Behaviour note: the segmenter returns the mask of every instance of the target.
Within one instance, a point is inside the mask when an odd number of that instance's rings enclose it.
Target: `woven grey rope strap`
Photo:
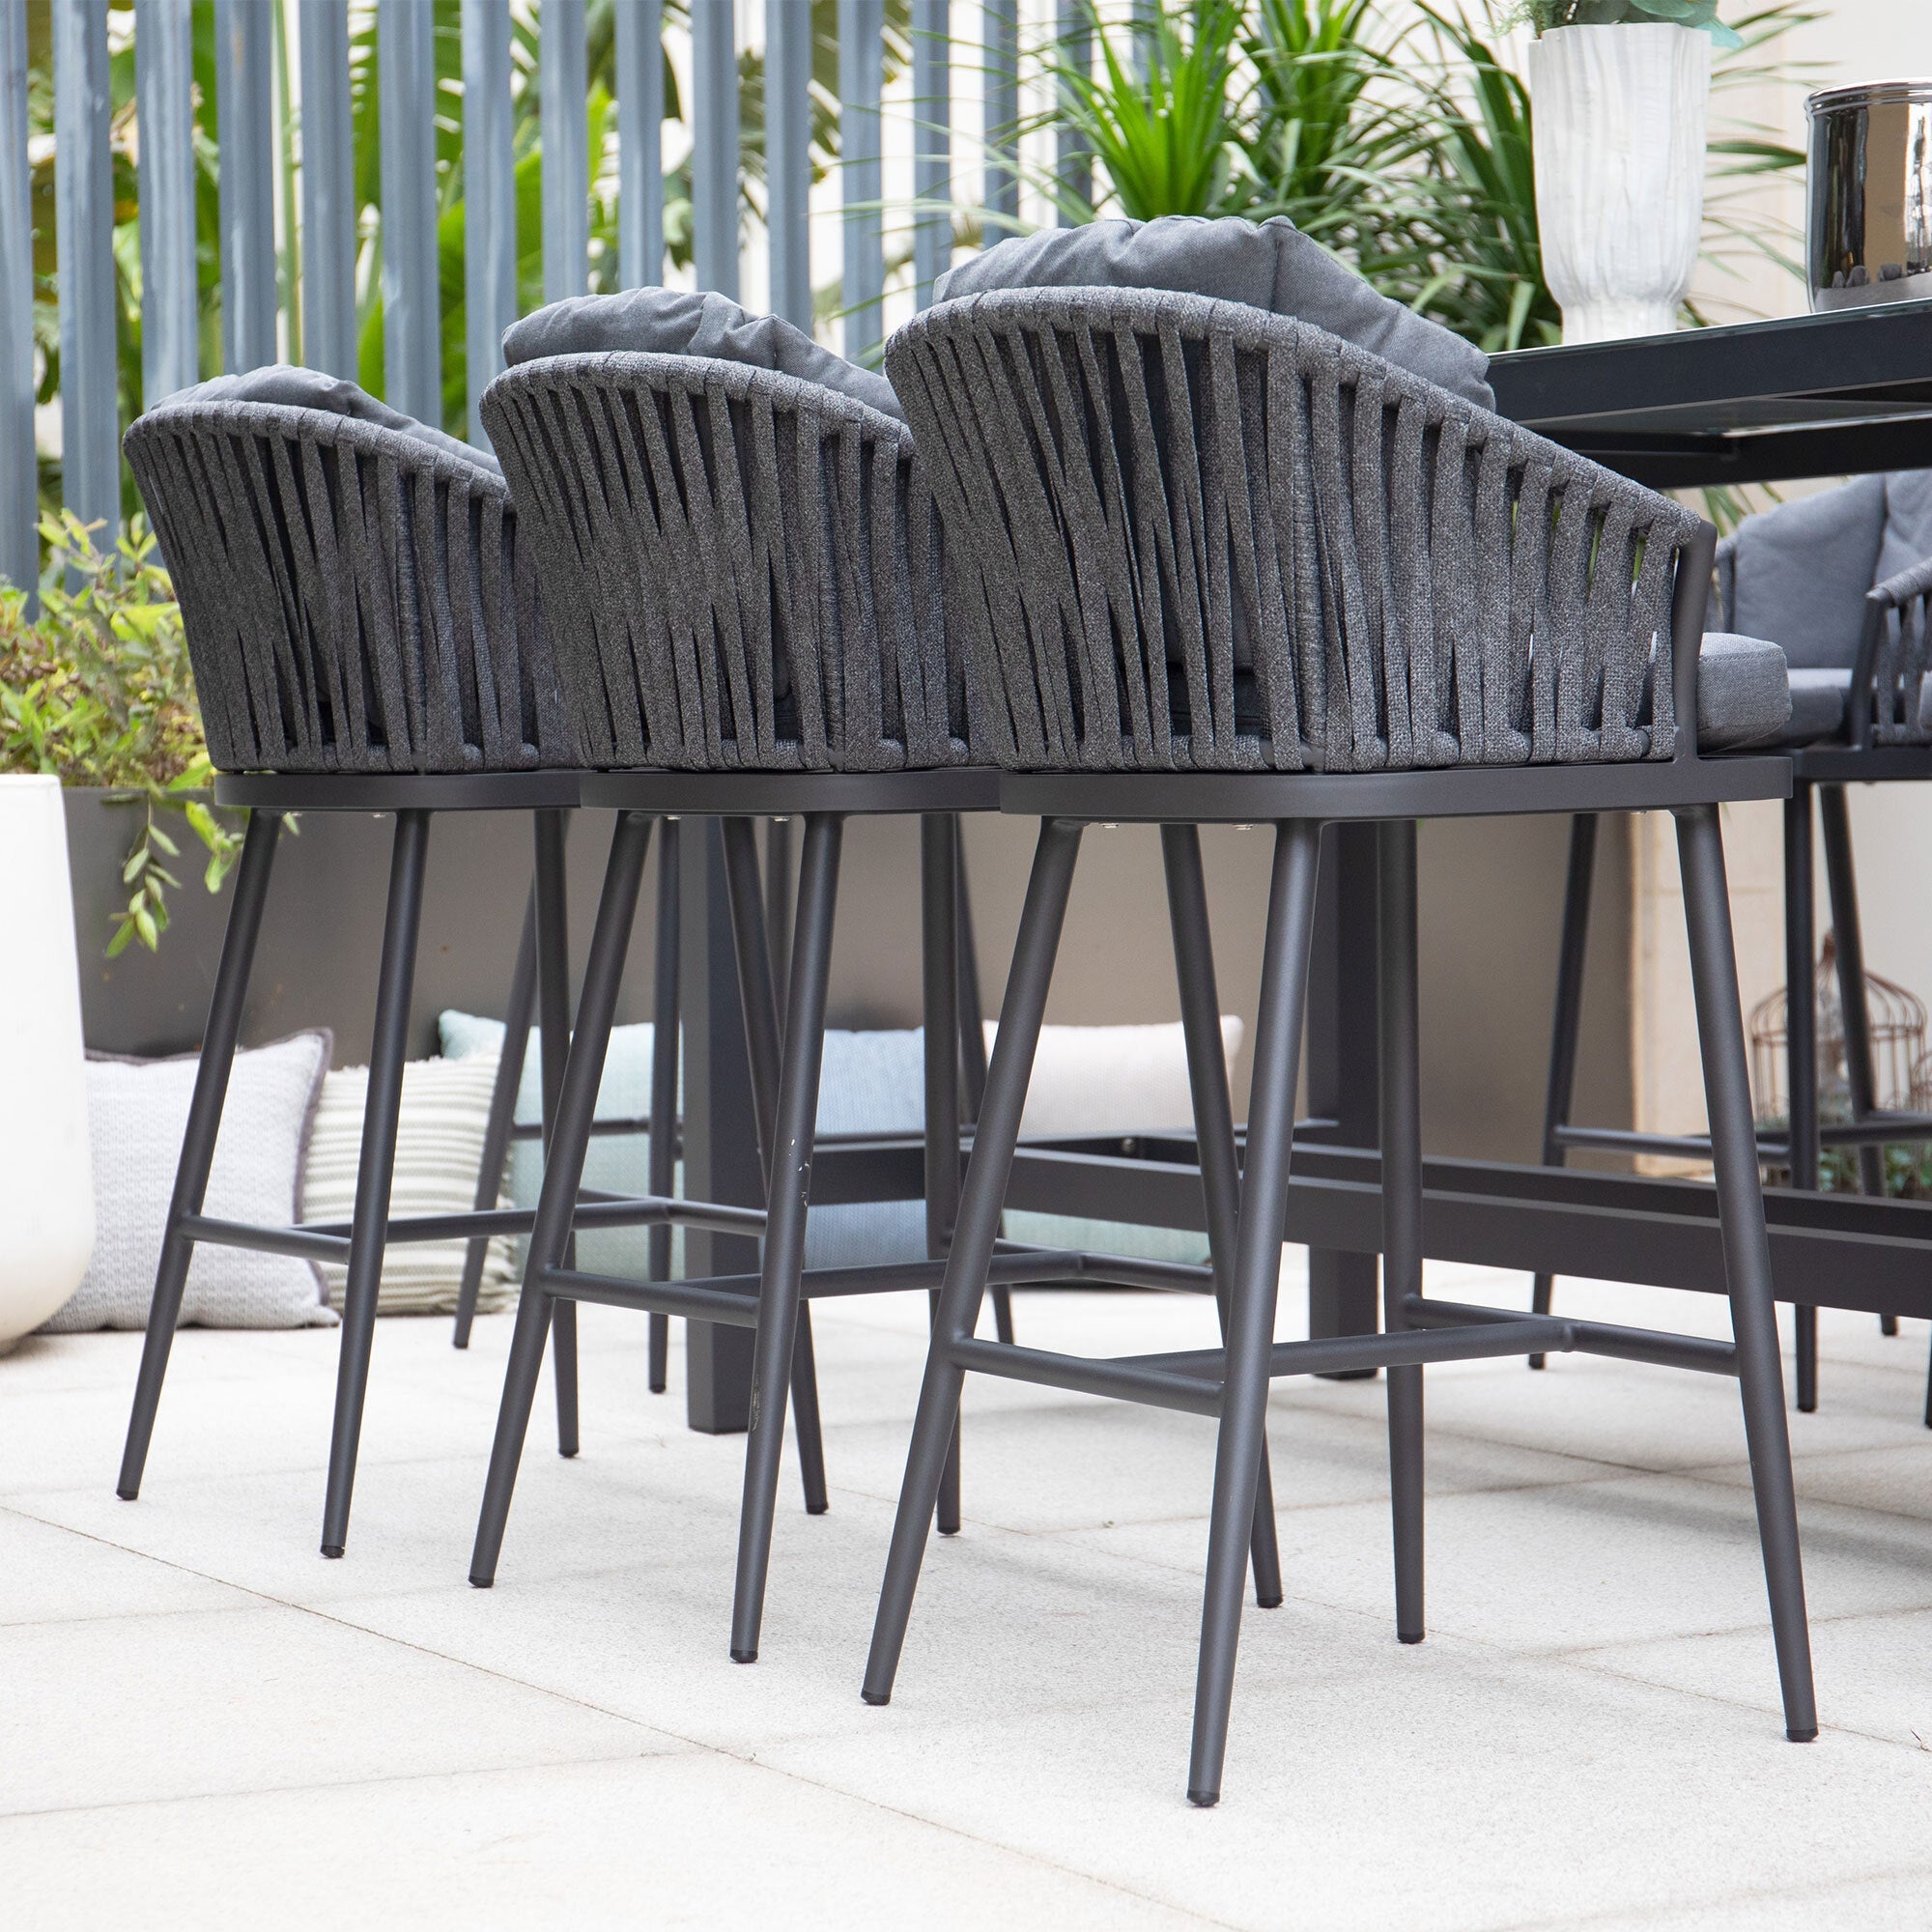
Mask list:
[[[949,554],[949,619],[966,662],[976,753],[1020,769],[1371,769],[1667,758],[1676,747],[1670,629],[1677,554],[1702,524],[1685,508],[1310,327],[1233,304],[1133,289],[994,293],[926,310],[894,338],[887,360],[942,512]]]
[[[508,491],[493,473],[403,434],[325,412],[245,402],[160,405],[130,427],[125,444],[180,601],[212,756],[224,771],[449,772],[574,764],[575,743],[520,550]]]

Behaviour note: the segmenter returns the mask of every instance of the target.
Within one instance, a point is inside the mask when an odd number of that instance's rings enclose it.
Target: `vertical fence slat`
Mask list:
[[[35,448],[31,184],[28,159],[26,0],[0,0],[0,574],[32,594],[38,573],[37,522],[37,469]]]
[[[1056,174],[1060,194],[1076,206],[1090,201],[1093,182],[1091,156],[1085,138],[1063,119],[1056,129]],[[1056,26],[1056,57],[1063,66],[1079,73],[1091,74],[1093,63],[1092,17],[1086,0],[1059,0]],[[1057,89],[1063,111],[1073,97],[1071,87],[1063,79]],[[1067,211],[1058,211],[1061,225],[1067,224]]]
[[[231,373],[241,373],[276,360],[277,277],[273,231],[272,19],[265,0],[215,0],[215,21],[224,366]]]
[[[357,375],[355,277],[356,243],[347,0],[301,0],[298,10],[301,164],[301,312],[303,359],[312,367],[352,380]]]
[[[883,79],[884,0],[838,0],[841,184],[843,207],[843,292],[845,355],[854,361],[869,356],[882,340],[883,293],[881,128]]]
[[[739,283],[738,167],[740,139],[733,0],[691,0],[694,137],[692,158],[695,279],[699,290],[715,291],[736,299]]]
[[[931,301],[934,282],[951,265],[952,239],[951,209],[951,140],[950,0],[912,0],[915,196],[921,211],[915,217],[914,261],[917,304],[922,308]]]
[[[662,124],[664,107],[663,0],[614,0],[619,164],[618,213],[620,284],[627,288],[656,285],[664,279]]]
[[[1019,205],[1018,153],[1015,135],[1019,115],[1018,70],[1018,0],[983,0],[983,133],[985,153],[984,202],[989,216],[1017,217]],[[985,238],[988,246],[1011,231],[1004,221],[989,221]]]
[[[195,383],[198,377],[198,307],[192,126],[192,51],[190,0],[137,0],[135,41],[139,173],[139,231],[142,288],[143,403],[146,408]]]
[[[52,18],[56,133],[56,215],[62,384],[63,502],[87,524],[105,523],[96,541],[108,548],[117,540],[120,503],[115,294],[106,0],[53,0]]]
[[[772,311],[810,333],[813,327],[810,254],[811,9],[808,0],[766,0],[765,111],[768,242]]]
[[[386,401],[421,421],[441,423],[441,394],[434,112],[436,104],[433,0],[383,0],[379,10],[381,190]]]
[[[588,202],[586,23],[584,0],[543,0],[540,17],[540,61],[544,290],[549,302],[585,294],[588,280]]]
[[[488,446],[479,412],[482,392],[502,367],[501,337],[517,314],[517,249],[511,88],[511,23],[508,0],[462,0],[462,27],[466,281],[466,357],[469,441]]]

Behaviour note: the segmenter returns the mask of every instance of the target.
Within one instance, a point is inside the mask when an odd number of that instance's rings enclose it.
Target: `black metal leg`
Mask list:
[[[1189,1802],[1204,1806],[1217,1803],[1220,1790],[1267,1397],[1319,864],[1320,827],[1309,820],[1277,825],[1259,1008],[1236,1268],[1231,1293],[1222,1415],[1218,1435],[1188,1786]]]
[[[753,821],[740,816],[723,820],[727,889],[758,1138],[769,1206],[777,1140],[781,1051],[777,1004],[762,904]],[[813,1370],[809,1308],[801,1307],[797,1317],[798,1352],[791,1358],[792,1406],[806,1508],[810,1514],[825,1514],[828,1504],[815,1386],[802,1388]]]
[[[1385,1331],[1405,1329],[1406,1297],[1422,1293],[1423,1280],[1416,829],[1413,821],[1395,821],[1378,826],[1379,1035],[1381,1084],[1382,1300]],[[1387,1403],[1398,1637],[1405,1644],[1424,1639],[1424,1384],[1421,1365],[1400,1365],[1387,1370]]]
[[[927,1254],[931,1259],[945,1255],[958,1203],[960,1146],[960,1055],[954,1050],[961,1023],[958,991],[958,842],[956,815],[926,814],[922,817],[922,941],[923,1053],[923,1177]],[[960,1526],[958,1421],[955,1417],[952,1447],[944,1472],[937,1507],[937,1526],[941,1534],[957,1534]],[[930,1319],[937,1321],[939,1295],[929,1295]]]
[[[1718,1195],[1743,1407],[1788,1736],[1801,1743],[1816,1737],[1817,1724],[1793,1482],[1765,1223],[1718,808],[1704,805],[1677,812],[1680,858]]]
[[[734,1662],[751,1662],[757,1655],[783,1433],[786,1384],[794,1376],[795,1348],[806,1341],[801,1287],[842,824],[837,815],[812,813],[806,822],[796,934],[771,1150],[768,1210],[761,1272],[730,1650]]]
[[[1820,1180],[1820,1154],[1815,969],[1813,952],[1815,919],[1812,846],[1811,784],[1800,781],[1784,807],[1784,877],[1786,958],[1787,1100],[1790,1184],[1795,1190],[1815,1191]],[[1813,1412],[1817,1406],[1817,1312],[1814,1306],[1799,1305],[1794,1308],[1797,1405],[1801,1412]]]
[[[409,810],[397,813],[345,1291],[335,1406],[322,1540],[323,1555],[339,1559],[345,1548],[386,1234],[430,819],[426,810]]]
[[[1568,1123],[1574,1095],[1598,827],[1597,814],[1583,813],[1573,816],[1560,948],[1556,1000],[1547,1087],[1542,1160],[1544,1166],[1563,1166],[1565,1158],[1558,1131]],[[1541,1272],[1533,1278],[1532,1312],[1548,1315],[1551,1307],[1553,1276]],[[1529,1355],[1529,1368],[1540,1371],[1547,1365],[1544,1353]]]
[[[558,809],[535,812],[536,897],[539,960],[541,1089],[544,1145],[548,1158],[569,1049],[570,1000],[565,858],[566,812]],[[559,1455],[575,1457],[580,1448],[576,1305],[566,1299],[553,1309],[552,1348]],[[565,1265],[574,1264],[574,1243],[565,1244]]]
[[[792,828],[790,818],[777,817],[766,822],[764,878],[766,930],[775,993],[781,1008],[784,1004],[789,974],[790,946],[793,927],[792,860]]]
[[[960,1075],[964,1122],[977,1122],[988,1075],[982,1006],[970,892],[966,869],[962,820],[955,814],[952,816],[956,892],[957,984],[956,1015],[960,1046]],[[1011,1290],[1002,1283],[991,1288],[997,1339],[1009,1345],[1014,1341]]]
[[[618,812],[584,976],[571,1051],[566,1062],[519,1305],[469,1574],[471,1584],[489,1588],[494,1578],[550,1323],[552,1298],[545,1280],[566,1253],[653,821],[642,813]]]
[[[138,1494],[194,1246],[180,1230],[184,1218],[201,1212],[213,1156],[266,896],[281,824],[280,816],[258,810],[250,814],[239,866],[171,1201],[117,1489],[120,1498],[133,1500]]]
[[[1231,1286],[1238,1239],[1240,1181],[1220,1022],[1218,994],[1198,833],[1193,824],[1162,827],[1163,859],[1173,943],[1218,1314],[1225,1345]],[[1267,1609],[1281,1605],[1283,1594],[1269,1463],[1264,1440],[1258,1474],[1251,1549],[1257,1605]]]
[[[526,906],[505,1013],[503,1038],[488,1114],[473,1206],[478,1212],[495,1208],[499,1197],[536,995],[536,897],[534,885]],[[468,1241],[455,1316],[453,1345],[458,1350],[469,1348],[490,1237],[476,1236]]]
[[[951,1346],[971,1336],[980,1313],[1081,837],[1079,825],[1047,819],[1041,825],[977,1130],[965,1179],[909,1451],[862,1693],[866,1703],[889,1703],[957,1413],[964,1374],[951,1357]]]
[[[654,1020],[647,1185],[651,1194],[668,1199],[674,1189],[678,1133],[680,891],[678,820],[666,819],[658,832],[657,919],[653,994]],[[665,1391],[668,1377],[668,1317],[655,1312],[648,1317],[648,1387],[653,1394]],[[651,1280],[668,1281],[671,1273],[672,1230],[668,1224],[649,1230],[647,1259]]]

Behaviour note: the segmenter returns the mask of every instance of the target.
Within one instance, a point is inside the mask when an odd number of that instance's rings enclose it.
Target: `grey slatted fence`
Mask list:
[[[282,301],[277,257],[277,30],[294,45],[299,178],[298,244],[300,327],[288,334],[309,365],[352,378],[358,366],[358,216],[354,170],[350,0],[214,0],[216,97],[198,110],[217,125],[222,367],[241,371],[276,359]],[[107,0],[52,0],[63,501],[85,520],[114,526],[121,509]],[[378,0],[380,265],[386,397],[433,422],[442,419],[435,17],[432,0]],[[143,394],[152,403],[201,376],[191,0],[135,0],[136,136],[139,159]],[[924,304],[952,254],[955,66],[979,67],[983,80],[984,201],[997,218],[1017,213],[1018,0],[987,0],[979,11],[983,45],[958,49],[951,0],[910,0],[910,102],[914,298]],[[511,0],[462,0],[461,58],[469,434],[481,439],[476,400],[501,365],[500,339],[519,303]],[[27,0],[0,0],[0,573],[32,588],[38,555]],[[855,355],[875,352],[886,323],[886,0],[838,0],[842,343]],[[810,0],[764,0],[765,204],[771,308],[810,329],[814,283],[810,242],[813,23]],[[739,284],[741,180],[738,10],[733,0],[689,0],[693,262],[697,285],[736,296]],[[548,299],[584,292],[591,270],[585,0],[539,0],[543,286]],[[613,0],[617,111],[617,284],[631,288],[664,279],[663,124],[667,105],[664,0]],[[1078,181],[1086,159],[1063,141],[1053,163]],[[1064,29],[1082,12],[1073,0],[1055,0],[1051,17]]]

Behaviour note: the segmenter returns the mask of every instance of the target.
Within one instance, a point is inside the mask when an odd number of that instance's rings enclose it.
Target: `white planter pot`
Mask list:
[[[0,880],[4,880],[6,914],[0,935],[0,1354],[56,1312],[79,1286],[95,1242],[95,1214],[77,963],[64,809],[59,781],[54,778],[0,776]]]
[[[1696,264],[1701,235],[1711,43],[1708,34],[1665,22],[1566,27],[1544,33],[1529,45],[1536,192],[1545,276],[1563,312],[1563,340],[1577,343],[1671,331]]]

